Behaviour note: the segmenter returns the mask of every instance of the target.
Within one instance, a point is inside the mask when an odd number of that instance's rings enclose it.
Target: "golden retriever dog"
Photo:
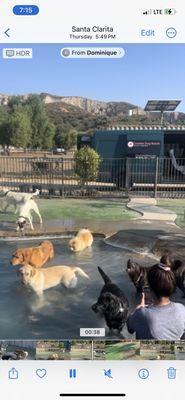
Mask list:
[[[81,229],[74,238],[69,241],[69,246],[72,251],[75,252],[83,251],[85,249],[92,246],[93,241],[93,237],[90,231],[86,228],[82,229]]]
[[[41,269],[37,269],[28,264],[26,264],[19,269],[18,274],[21,278],[21,282],[25,285],[31,287],[37,294],[39,296],[43,294],[43,291],[56,286],[62,284],[67,288],[72,288],[76,287],[77,282],[77,278],[76,273],[77,273],[83,277],[88,278],[90,277],[79,267],[61,266],[55,266],[47,268]]]
[[[41,268],[47,261],[52,259],[54,256],[54,251],[53,244],[49,241],[43,241],[38,247],[28,248],[24,248],[16,250],[12,256],[10,263],[14,266],[18,265],[22,265],[26,263],[36,268]]]

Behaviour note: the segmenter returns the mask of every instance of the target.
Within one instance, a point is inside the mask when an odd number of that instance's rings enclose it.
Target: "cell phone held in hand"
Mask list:
[[[150,289],[149,286],[145,286],[143,289],[142,294],[144,293],[145,297],[145,305],[148,306],[152,305],[153,303],[153,297]]]

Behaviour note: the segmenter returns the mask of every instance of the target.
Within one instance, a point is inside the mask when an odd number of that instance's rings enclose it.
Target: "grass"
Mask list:
[[[44,221],[48,220],[61,219],[75,219],[111,221],[130,220],[136,217],[138,214],[126,208],[126,203],[122,200],[107,200],[67,199],[38,199],[37,202],[42,216]],[[7,214],[0,213],[0,221],[7,221]],[[8,220],[13,221],[18,217],[14,215],[9,213],[8,216]]]
[[[139,350],[140,342],[126,343],[121,342],[121,343],[112,344],[110,345],[106,345],[106,360],[120,360],[132,358],[138,358],[137,353],[138,348]]]
[[[177,215],[176,221],[175,221],[177,225],[181,227],[181,228],[185,228],[185,199],[159,199],[157,203],[158,206],[163,207],[170,210],[175,212]]]
[[[92,359],[91,350],[89,348],[85,349],[73,349],[72,347],[70,354],[71,361],[72,360],[84,360],[88,359],[90,360]]]

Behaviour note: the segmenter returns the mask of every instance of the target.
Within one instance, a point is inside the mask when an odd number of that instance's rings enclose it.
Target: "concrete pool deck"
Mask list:
[[[136,211],[140,214],[137,219],[126,224],[124,222],[124,228],[118,231],[107,239],[106,242],[117,247],[132,251],[134,253],[140,253],[141,255],[150,254],[156,255],[156,257],[160,257],[164,252],[170,253],[178,257],[185,257],[185,231],[174,223],[177,217],[176,213],[170,210],[159,207],[158,208],[156,199],[150,198],[140,198],[132,198],[127,205],[129,209]]]
[[[157,200],[153,198],[145,198],[141,197],[139,198],[132,198],[127,205],[127,209],[128,208],[141,214],[140,218],[143,220],[153,220],[166,221],[170,221],[175,222],[177,216],[176,213],[170,210],[157,206]]]

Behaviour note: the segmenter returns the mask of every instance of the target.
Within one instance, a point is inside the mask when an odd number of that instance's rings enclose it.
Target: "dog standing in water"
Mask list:
[[[124,294],[120,288],[115,284],[111,280],[99,266],[98,270],[105,283],[101,291],[97,302],[92,306],[92,310],[96,313],[102,315],[105,319],[106,323],[110,330],[116,330],[120,334],[123,327],[126,322],[128,313],[128,302]]]
[[[25,285],[28,286],[40,296],[43,294],[43,291],[56,286],[62,284],[67,288],[75,288],[77,284],[77,278],[76,274],[89,279],[89,277],[82,269],[78,267],[62,266],[55,266],[47,268],[37,269],[28,264],[26,264],[19,269],[18,274],[21,278],[21,282]]]
[[[13,254],[10,262],[12,266],[28,264],[36,268],[41,268],[47,261],[51,260],[54,256],[54,248],[52,242],[47,240],[48,241],[43,241],[40,245],[36,247],[22,248],[17,249]]]
[[[93,241],[93,237],[89,229],[85,228],[83,229],[81,229],[74,238],[69,241],[69,245],[70,249],[74,252],[77,252],[85,250],[87,248],[92,246]]]

